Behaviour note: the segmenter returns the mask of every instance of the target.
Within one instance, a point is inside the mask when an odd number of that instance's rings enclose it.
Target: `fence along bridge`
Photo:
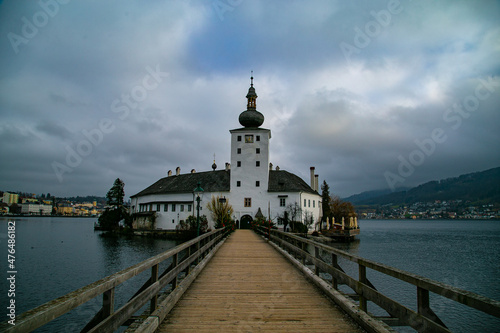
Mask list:
[[[451,332],[429,307],[429,292],[436,294],[500,318],[500,302],[365,259],[295,235],[274,230],[262,229],[257,231],[261,237],[249,230],[237,230],[232,236],[226,229],[217,229],[149,259],[17,316],[15,327],[6,322],[0,323],[0,332],[29,332],[82,305],[97,297],[102,297],[102,307],[81,331],[86,332],[114,332],[121,326],[128,326],[125,332],[233,331],[237,332],[258,331],[271,331],[352,332],[365,330],[369,332],[392,332],[391,326],[409,326],[420,332]],[[397,302],[379,292],[367,278],[367,268],[415,286],[418,308],[413,309]],[[115,309],[115,288],[148,270],[152,272],[141,288],[121,308]],[[359,273],[356,278],[346,274],[339,264],[339,258],[357,264]],[[375,317],[367,313],[368,302],[376,304],[387,312],[387,316]],[[338,290],[339,285],[348,285],[354,293],[349,295]],[[161,274],[160,263],[171,262]],[[332,260],[324,260],[326,254]],[[354,325],[354,320],[362,329]]]

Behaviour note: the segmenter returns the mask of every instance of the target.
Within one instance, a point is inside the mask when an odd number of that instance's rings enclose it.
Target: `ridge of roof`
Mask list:
[[[192,193],[199,181],[205,192],[230,192],[230,170],[219,170],[212,171],[190,173],[165,177],[160,179],[145,189],[131,196],[131,198],[145,195],[183,193]],[[320,195],[310,187],[303,179],[296,175],[285,170],[270,170],[269,175],[268,192],[303,192]]]

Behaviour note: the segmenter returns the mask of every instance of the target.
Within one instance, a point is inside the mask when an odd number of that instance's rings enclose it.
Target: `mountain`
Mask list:
[[[371,191],[352,196],[343,200],[349,201],[356,205],[373,205],[396,204],[409,204],[417,202],[431,202],[437,200],[455,200],[470,201],[474,203],[486,204],[493,203],[500,203],[500,167],[484,171],[462,175],[458,177],[445,179],[438,181],[431,181],[410,189],[398,192],[386,193],[389,191]]]
[[[383,190],[379,190],[367,191],[344,198],[342,200],[350,202],[354,204],[356,204],[367,201],[376,199],[389,194],[394,193],[389,189],[385,189]],[[411,188],[398,188],[395,192],[407,191]]]

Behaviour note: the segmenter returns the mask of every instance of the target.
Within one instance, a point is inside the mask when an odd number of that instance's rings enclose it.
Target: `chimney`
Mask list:
[[[276,171],[279,171],[280,170],[279,166],[276,166]]]
[[[172,176],[172,171],[170,170],[169,169],[167,175],[168,177]]]
[[[269,163],[269,170],[272,170],[273,164],[271,163]]]
[[[193,174],[197,172],[195,171],[197,170],[193,169],[191,170],[191,174]]]
[[[226,171],[230,170],[230,163],[227,163],[226,161],[225,165],[225,169]]]
[[[313,190],[317,190],[315,188],[315,168],[316,167],[312,166],[310,168],[310,185]]]
[[[176,176],[180,175],[180,167],[177,167],[176,170]]]
[[[315,175],[315,190],[318,191],[319,191],[319,175]]]

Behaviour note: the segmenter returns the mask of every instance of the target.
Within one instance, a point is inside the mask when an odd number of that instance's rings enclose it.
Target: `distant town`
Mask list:
[[[0,215],[27,215],[46,216],[50,215],[55,216],[68,216],[95,217],[100,215],[106,208],[106,200],[102,197],[86,197],[64,198],[57,198],[50,195],[50,193],[38,195],[36,194],[16,192],[4,192],[0,191]]]
[[[394,205],[390,204],[375,206],[356,206],[356,211],[359,219],[500,219],[500,205],[496,204],[472,204],[470,201],[456,200],[443,201],[438,200],[431,202],[418,202],[408,205]]]

